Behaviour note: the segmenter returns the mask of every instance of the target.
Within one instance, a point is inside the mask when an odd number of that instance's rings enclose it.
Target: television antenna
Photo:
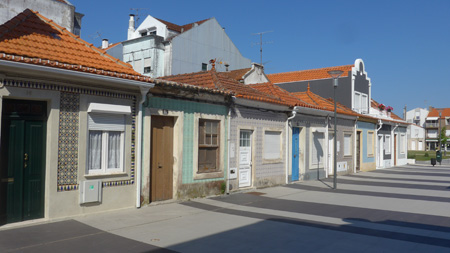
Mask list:
[[[148,10],[148,8],[130,8],[130,10],[135,12],[136,13],[135,17],[136,15],[136,20],[135,25],[136,27],[140,18],[139,11],[144,10]],[[136,28],[135,26],[134,28]]]
[[[267,33],[274,32],[272,31],[266,31],[264,32],[254,33],[251,35],[259,35],[260,37],[260,42],[254,43],[252,44],[255,45],[260,45],[260,64],[263,65],[262,55],[263,49],[263,44],[269,44],[273,43],[273,41],[269,41],[265,42],[262,41],[262,35]]]

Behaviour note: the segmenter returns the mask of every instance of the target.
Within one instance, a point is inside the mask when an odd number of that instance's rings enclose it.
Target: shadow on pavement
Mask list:
[[[125,238],[103,231],[73,220],[57,222],[46,224],[14,229],[0,231],[0,252],[175,252],[170,250],[164,249],[151,245]]]

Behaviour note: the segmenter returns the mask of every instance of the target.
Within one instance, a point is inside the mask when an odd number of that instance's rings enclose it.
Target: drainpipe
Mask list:
[[[379,118],[378,123],[380,125],[378,129],[376,129],[376,137],[377,143],[378,143],[376,152],[377,156],[380,156],[379,152],[380,146],[381,148],[381,143],[377,140],[379,140],[378,135],[379,130],[382,128],[383,124],[381,120]],[[378,158],[379,162],[378,166],[381,167],[382,157]]]
[[[292,115],[291,116],[287,118],[286,125],[286,167],[285,171],[286,177],[286,184],[290,183],[289,182],[288,180],[289,168],[289,157],[290,152],[289,147],[289,123],[292,119],[296,117],[296,109],[299,107],[295,106],[292,111]]]
[[[136,176],[135,180],[136,186],[136,207],[139,208],[141,207],[141,202],[142,170],[143,144],[142,145],[143,133],[143,104],[146,100],[146,96],[150,88],[151,87],[144,87],[140,86],[141,95],[141,99],[139,102],[139,110],[137,120],[137,128],[136,163]]]

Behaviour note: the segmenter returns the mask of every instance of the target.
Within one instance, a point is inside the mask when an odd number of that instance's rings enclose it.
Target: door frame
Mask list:
[[[16,207],[21,209],[21,217],[8,221],[7,210],[4,217],[0,219],[0,224],[6,223],[19,222],[27,220],[33,220],[43,218],[46,216],[46,205],[48,200],[48,196],[47,186],[48,178],[47,168],[48,164],[47,159],[48,152],[47,151],[48,146],[47,130],[48,132],[47,126],[49,119],[49,109],[50,101],[40,100],[20,99],[4,97],[0,102],[0,106],[1,112],[0,137],[5,135],[6,127],[9,127],[15,121],[19,122],[23,120],[23,129],[20,129],[23,139],[20,140],[24,143],[21,149],[24,153],[24,159],[21,154],[19,164],[22,168],[18,176],[14,175],[12,179],[8,178],[8,182],[21,180],[19,184],[14,186],[16,191],[20,189],[20,194],[24,197],[20,199],[20,205]],[[41,138],[37,144],[41,149],[40,154],[39,171],[37,174],[40,181],[40,189],[38,211],[34,213],[33,212],[29,218],[25,217],[25,207],[34,208],[31,206],[32,200],[26,203],[25,197],[27,186],[25,181],[27,177],[24,172],[28,159],[34,159],[26,154],[33,150],[26,151],[30,148],[34,147],[27,147],[27,143],[32,140],[27,138],[27,131],[30,130],[27,126],[32,126],[32,122],[38,122],[41,128],[42,134]],[[21,115],[16,113],[12,115],[6,115],[4,106],[6,101],[11,101],[14,105],[14,101],[25,104],[42,106],[42,114],[25,113]],[[6,148],[10,147],[8,143],[3,143],[4,139],[2,139],[0,143],[5,144]],[[7,198],[1,201],[5,201],[5,209],[7,209]],[[28,173],[30,177],[33,174]],[[4,147],[0,146],[0,150]],[[3,190],[8,191],[5,188]]]
[[[150,150],[150,154],[149,158],[150,162],[150,169],[149,174],[150,180],[150,184],[149,191],[150,189],[149,197],[149,201],[151,202],[158,201],[160,200],[155,200],[155,197],[153,188],[154,184],[153,183],[153,179],[156,168],[152,165],[154,148],[153,150],[153,131],[152,133],[153,127],[153,122],[156,122],[154,118],[158,118],[162,119],[165,118],[169,118],[172,120],[171,125],[172,131],[171,135],[172,143],[172,148],[171,146],[172,151],[171,166],[169,178],[170,185],[170,189],[168,189],[170,197],[166,199],[163,200],[166,200],[173,199],[175,190],[174,189],[174,176],[175,164],[173,160],[174,155],[175,151],[175,130],[176,118],[172,116],[160,115],[153,115],[152,118],[150,128],[150,140],[151,138],[150,144],[152,148]]]
[[[255,132],[254,129],[248,128],[238,128],[237,134],[238,140],[237,139],[238,147],[237,165],[238,167],[238,188],[248,188],[253,186],[254,182],[254,173],[253,169],[254,161],[254,150],[255,145],[254,140],[255,140],[254,135]],[[239,180],[240,174],[240,134],[242,131],[251,133],[250,134],[250,172],[249,170],[250,176],[249,175],[250,184],[247,186],[240,186],[240,178]]]

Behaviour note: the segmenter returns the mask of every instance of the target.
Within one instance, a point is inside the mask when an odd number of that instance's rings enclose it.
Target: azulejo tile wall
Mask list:
[[[4,81],[4,86],[32,89],[51,90],[60,92],[60,108],[59,123],[58,148],[57,188],[58,191],[66,191],[77,190],[79,186],[78,181],[78,157],[79,127],[79,117],[80,95],[83,94],[123,99],[128,99],[133,101],[131,110],[132,126],[131,147],[126,147],[131,149],[130,179],[126,180],[119,180],[103,181],[103,187],[109,187],[134,184],[135,166],[135,155],[136,103],[136,96],[128,94],[82,88],[83,87],[74,87],[30,81],[8,79]]]
[[[77,189],[78,185],[77,181],[78,167],[78,155],[79,125],[79,111],[80,93],[61,92],[60,99],[59,127],[58,150],[58,169],[57,178],[58,190],[70,190]]]

